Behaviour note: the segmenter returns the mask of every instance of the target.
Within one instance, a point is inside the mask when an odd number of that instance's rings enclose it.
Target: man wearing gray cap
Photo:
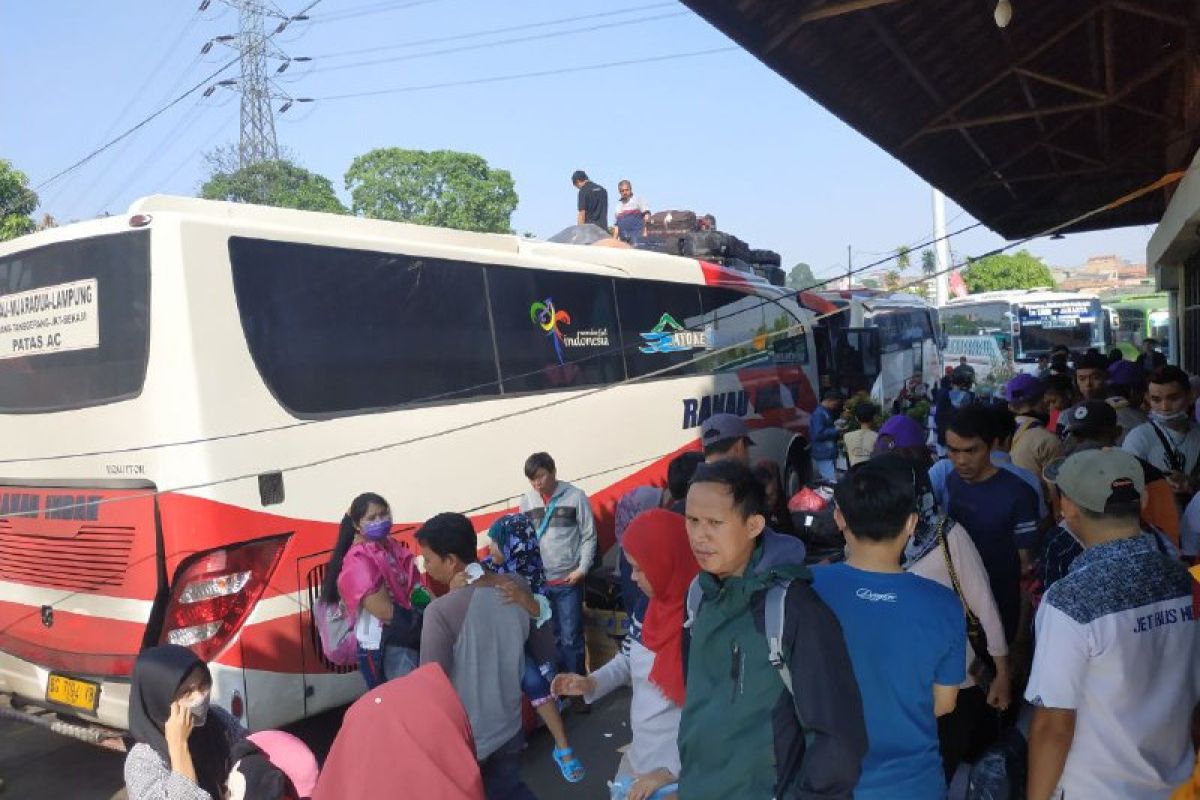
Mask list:
[[[1164,797],[1189,777],[1194,759],[1190,734],[1191,711],[1200,697],[1200,641],[1192,611],[1191,577],[1182,563],[1164,554],[1155,539],[1143,533],[1140,523],[1141,500],[1145,491],[1143,470],[1135,457],[1118,449],[1082,451],[1046,467],[1045,477],[1060,492],[1063,517],[1086,548],[1065,576],[1046,592],[1036,618],[1037,647],[1025,698],[1035,706],[1029,741],[1028,799],[1085,797],[1097,800]]]
[[[747,466],[751,465],[749,448],[754,445],[744,420],[736,414],[721,413],[712,415],[701,426],[701,439],[706,464],[727,459],[735,460]]]

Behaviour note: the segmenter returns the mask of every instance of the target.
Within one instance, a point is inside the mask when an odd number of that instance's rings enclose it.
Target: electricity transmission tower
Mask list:
[[[307,57],[290,57],[271,40],[292,22],[308,20],[305,14],[287,15],[268,0],[218,0],[239,12],[239,33],[218,36],[206,43],[201,52],[206,55],[218,43],[238,50],[241,69],[240,78],[219,81],[204,92],[207,97],[218,87],[235,88],[241,93],[240,132],[238,147],[239,167],[279,159],[279,153],[272,101],[278,99],[284,100],[279,113],[285,112],[295,102],[311,102],[310,98],[293,98],[276,85],[268,72],[268,61],[281,61],[274,73],[282,73],[293,62],[310,61]],[[271,34],[265,33],[265,20],[269,17],[282,20]],[[206,10],[212,0],[203,0],[200,11]]]

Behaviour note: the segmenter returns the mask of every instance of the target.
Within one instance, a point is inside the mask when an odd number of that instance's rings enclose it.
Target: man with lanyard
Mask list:
[[[627,180],[621,180],[618,185],[619,201],[617,207],[614,225],[611,232],[613,236],[636,247],[641,243],[642,238],[645,234],[645,229],[651,215],[648,207],[642,198],[633,194],[631,183]]]
[[[1122,446],[1126,451],[1147,461],[1167,473],[1167,478],[1182,511],[1200,486],[1197,476],[1197,470],[1200,463],[1200,426],[1190,416],[1193,398],[1189,378],[1183,370],[1174,366],[1166,366],[1151,374],[1147,396],[1150,408],[1150,421],[1127,433]]]
[[[528,514],[536,529],[546,577],[546,595],[552,607],[552,619],[562,671],[585,675],[583,628],[584,582],[596,553],[597,539],[593,514],[587,496],[575,486],[557,479],[555,462],[547,452],[537,452],[525,461],[524,472],[532,488],[520,498],[519,511]]]

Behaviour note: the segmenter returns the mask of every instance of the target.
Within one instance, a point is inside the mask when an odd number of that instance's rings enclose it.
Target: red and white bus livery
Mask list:
[[[593,497],[604,547],[611,544],[611,508],[627,488],[662,479],[670,457],[697,444],[698,427],[712,412],[738,413],[755,429],[756,455],[777,459],[797,475],[808,469],[804,436],[819,384],[810,313],[786,292],[707,263],[635,250],[567,245],[306,212],[157,196],[137,201],[128,214],[51,229],[0,245],[0,615],[0,694],[100,728],[125,729],[131,669],[141,648],[168,640],[189,646],[212,665],[215,700],[252,729],[271,728],[346,703],[363,690],[359,675],[323,661],[310,614],[341,516],[356,493],[375,490],[391,501],[402,541],[434,512],[465,510],[482,526],[515,503],[525,486],[520,465],[536,449],[553,452],[561,474]]]

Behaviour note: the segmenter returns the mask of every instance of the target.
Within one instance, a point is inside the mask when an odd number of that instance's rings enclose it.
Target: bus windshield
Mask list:
[[[150,231],[142,230],[52,244],[0,259],[0,412],[12,413],[75,409],[102,404],[140,394],[146,370],[149,324]]]
[[[1020,332],[1018,357],[1030,358],[1048,352],[1054,347],[1062,345],[1074,350],[1083,350],[1102,343],[1097,334],[1097,324],[1100,318],[1100,301],[1083,299],[1022,305],[1019,310]]]

